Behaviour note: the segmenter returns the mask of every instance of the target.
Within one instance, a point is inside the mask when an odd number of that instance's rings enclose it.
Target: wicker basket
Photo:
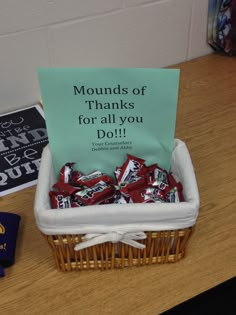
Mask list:
[[[199,196],[193,168],[187,149],[184,147],[184,155],[187,151],[187,159],[180,157],[180,166],[177,158],[172,159],[177,166],[173,167],[174,173],[182,182],[185,201],[178,204],[169,205],[167,204],[134,204],[127,209],[121,205],[91,206],[81,208],[87,208],[86,210],[78,208],[61,210],[55,209],[50,209],[50,201],[48,197],[48,192],[55,181],[55,175],[52,169],[52,162],[49,148],[45,148],[42,157],[36,194],[35,205],[35,212],[36,222],[39,228],[50,247],[52,251],[56,266],[59,270],[66,271],[75,271],[99,269],[103,270],[119,268],[176,262],[185,257],[189,240],[194,228],[198,214],[199,206]],[[129,232],[143,230],[147,238],[136,241],[146,246],[143,250],[120,242],[107,241],[103,243],[93,245],[77,251],[75,248],[77,244],[85,243],[86,233],[108,233],[114,231],[118,231],[123,229]],[[89,211],[94,211],[95,208],[98,218],[93,218],[94,215],[89,215]],[[178,146],[185,145],[178,139]],[[123,212],[128,214],[127,216],[123,213],[119,218],[119,212]],[[142,209],[145,214],[142,220]],[[128,219],[127,225],[124,217]],[[134,212],[134,217],[129,215]],[[104,228],[103,219],[106,224]],[[186,174],[192,173],[186,177]],[[141,225],[143,229],[139,229]]]
[[[102,270],[135,266],[140,266],[153,264],[174,263],[185,257],[188,243],[194,227],[184,229],[180,230],[151,232],[146,232],[147,238],[140,242],[146,245],[145,249],[138,249],[120,242],[116,244],[108,242],[77,251],[74,250],[75,245],[83,241],[83,235],[44,235],[51,248],[55,262],[57,268],[63,271],[101,269]]]

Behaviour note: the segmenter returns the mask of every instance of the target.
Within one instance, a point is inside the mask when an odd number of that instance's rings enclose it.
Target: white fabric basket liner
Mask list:
[[[187,147],[181,140],[175,139],[175,145],[172,155],[171,170],[175,178],[182,183],[183,187],[184,202],[176,203],[152,203],[116,204],[85,206],[76,208],[58,209],[51,209],[49,196],[49,192],[56,181],[49,145],[44,148],[41,161],[36,192],[34,210],[36,222],[39,229],[46,235],[67,234],[106,233],[118,231],[123,232],[154,231],[174,230],[186,228],[194,225],[197,219],[199,208],[199,194],[193,166]]]

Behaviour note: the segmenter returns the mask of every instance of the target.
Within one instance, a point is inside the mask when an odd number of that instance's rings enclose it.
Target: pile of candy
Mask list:
[[[57,208],[61,209],[73,207],[77,207],[98,204],[115,204],[138,203],[171,202],[179,202],[183,201],[182,186],[180,182],[176,182],[172,174],[167,172],[156,164],[147,167],[144,160],[128,154],[126,162],[121,167],[117,167],[114,173],[115,180],[109,176],[99,171],[95,171],[86,175],[82,174],[78,170],[74,170],[74,163],[67,163],[61,168],[59,181],[53,187],[49,194],[51,201],[52,208]]]

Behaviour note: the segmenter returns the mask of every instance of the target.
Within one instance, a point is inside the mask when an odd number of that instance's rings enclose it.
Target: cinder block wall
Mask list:
[[[51,66],[68,67],[164,67],[211,53],[206,41],[208,0],[159,0],[154,1],[148,0],[6,0],[0,0],[0,113],[30,105],[38,101],[40,97],[36,71],[37,67],[47,67]]]

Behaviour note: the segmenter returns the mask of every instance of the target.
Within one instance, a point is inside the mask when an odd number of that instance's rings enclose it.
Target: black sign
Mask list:
[[[24,109],[1,115],[0,116],[0,196],[28,187],[35,184],[37,180],[42,150],[44,146],[48,143],[48,139],[46,127],[42,109],[38,104]]]

